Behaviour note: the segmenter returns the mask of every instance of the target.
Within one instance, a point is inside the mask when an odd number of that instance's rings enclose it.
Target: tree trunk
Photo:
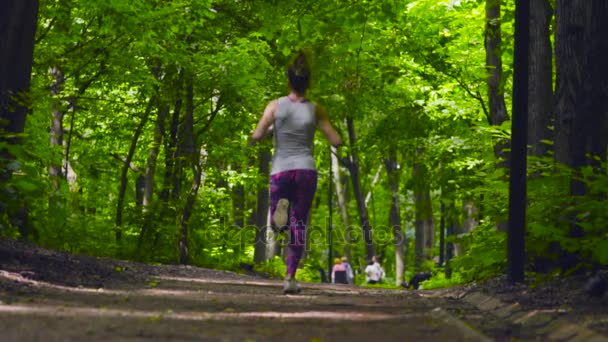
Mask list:
[[[396,272],[395,280],[397,286],[403,285],[405,282],[404,276],[405,266],[405,248],[407,244],[406,238],[401,225],[401,221],[398,183],[399,177],[397,167],[396,152],[391,152],[389,159],[385,159],[385,163],[391,192],[391,208],[389,217],[391,226],[393,227],[393,234],[395,250]]]
[[[182,102],[182,95],[181,90],[178,90],[178,97],[176,101],[169,129],[169,139],[165,139],[165,171],[163,187],[160,197],[164,202],[168,202],[172,193],[171,190],[174,185],[176,176],[175,177],[176,169],[176,151],[178,147],[178,138],[179,120],[181,112]],[[177,87],[182,87],[181,82],[179,82]]]
[[[550,24],[552,16],[552,9],[548,0],[530,0],[530,36],[529,59],[528,128],[528,142],[530,155],[539,156],[545,155],[549,149],[549,145],[542,140],[553,140],[549,127],[553,120],[553,89],[552,48],[550,38]]]
[[[478,224],[477,217],[479,211],[473,202],[469,200],[465,200],[463,203],[462,210],[464,213],[464,218],[462,224],[458,221],[458,216],[454,212],[447,214],[448,218],[451,222],[453,234],[459,235],[464,234],[471,232],[476,228]],[[464,254],[464,250],[462,244],[453,244],[453,255],[459,256]],[[456,210],[454,207],[452,210]]]
[[[359,166],[358,159],[354,150],[352,150],[348,167],[350,173],[354,192],[357,203],[360,221],[361,226],[366,249],[366,257],[369,262],[375,254],[372,233],[369,221],[367,209],[364,201],[359,172]],[[356,140],[353,119],[349,117],[347,120],[349,139],[351,148],[354,148]]]
[[[186,89],[186,113],[184,121],[180,127],[177,159],[180,165],[185,164],[186,160],[190,160],[193,170],[193,178],[192,183],[181,218],[181,230],[179,243],[180,259],[180,264],[189,264],[188,241],[188,225],[200,185],[202,172],[201,157],[202,151],[196,147],[196,139],[194,133],[194,100],[193,79],[189,77]],[[182,184],[181,173],[178,182]]]
[[[270,229],[271,230],[267,230],[268,235],[266,241],[265,257],[267,260],[273,258],[280,253],[278,253],[278,248],[281,248],[280,247],[276,239],[276,234]],[[270,214],[270,210],[267,210],[266,219],[266,226],[269,227],[270,225],[271,219]]]
[[[608,105],[605,94],[608,89],[608,70],[605,62],[608,57],[608,44],[605,32],[608,24],[608,9],[605,1],[573,0],[569,1],[557,0],[556,5],[556,99],[557,97],[555,156],[557,162],[573,167],[578,173],[583,165],[594,165],[595,171],[605,172],[598,169],[599,163],[586,155],[598,156],[600,160],[606,160],[606,153],[608,122]],[[576,197],[587,195],[586,185],[575,177],[571,181],[570,194]],[[570,221],[575,222],[571,225],[570,236],[575,237],[582,236],[585,232],[577,222],[577,213],[571,213]],[[573,262],[562,263],[561,268],[575,267],[576,258],[572,258]]]
[[[118,198],[115,226],[116,241],[120,243],[122,232],[122,215],[124,207],[124,201],[128,180],[128,173],[136,148],[138,140],[148,119],[150,113],[153,107],[155,98],[151,98],[139,124],[134,134],[128,154],[124,162],[121,173],[121,179]]]
[[[414,190],[415,212],[415,251],[416,269],[420,268],[423,260],[430,259],[434,245],[434,224],[431,197],[427,176],[427,171],[425,166],[419,162],[415,162],[413,168],[413,176],[415,180]],[[417,154],[421,153],[419,150]]]
[[[504,99],[504,78],[502,68],[501,29],[500,27],[501,21],[501,0],[486,0],[486,22],[485,37],[486,59],[486,66],[489,74],[488,79],[488,91],[490,114],[490,124],[498,126],[509,119],[506,111],[506,107]],[[505,157],[501,149],[496,149],[496,156]]]
[[[161,106],[163,107],[158,109],[158,114],[152,146],[149,153],[146,170],[144,184],[143,200],[142,207],[143,223],[138,242],[138,252],[149,229],[151,222],[152,215],[150,208],[152,204],[154,191],[154,180],[155,176],[157,159],[160,151],[160,148],[164,134],[164,122],[169,110],[169,106]]]
[[[1,3],[0,9],[0,129],[10,133],[22,133],[24,129],[29,102],[28,97],[30,86],[37,19],[39,4],[37,0],[6,0]],[[12,174],[12,170],[4,165],[0,165],[0,181],[6,181]],[[20,144],[19,137],[12,134],[8,139],[4,136],[0,137],[0,142],[6,141],[10,144]],[[4,149],[0,154],[1,158],[15,159]]]
[[[347,210],[347,204],[345,196],[344,189],[342,186],[341,174],[339,161],[337,155],[337,150],[335,147],[331,147],[331,160],[333,176],[333,181],[338,201],[338,207],[343,224],[344,228],[344,256],[351,260],[352,240],[351,231],[351,227],[349,226],[349,222]]]
[[[509,119],[506,109],[504,97],[504,86],[505,80],[502,68],[501,8],[501,0],[486,0],[486,16],[485,37],[486,59],[486,67],[489,73],[487,81],[488,85],[488,97],[490,117],[489,125],[498,126]],[[505,140],[500,140],[495,144],[494,151],[497,162],[497,167],[507,168],[509,164],[509,157],[506,150],[509,148],[509,142]],[[506,217],[497,217],[497,230],[502,231],[506,231]]]
[[[193,180],[180,221],[181,230],[179,243],[178,247],[180,252],[180,264],[184,265],[189,263],[188,241],[189,221],[192,214],[199,189],[201,185],[202,174],[202,170],[205,163],[206,159],[200,157],[205,156],[206,152],[202,148],[198,155],[193,162],[192,166],[193,170]]]
[[[606,161],[606,157],[608,141],[608,72],[608,39],[607,35],[608,29],[608,2],[599,0],[592,0],[587,3],[587,25],[584,48],[585,64],[583,100],[582,117],[578,121],[584,129],[576,136],[583,140],[582,145],[586,154],[599,157],[601,161]],[[592,158],[586,158],[584,165],[593,165],[597,172],[600,164]],[[582,132],[588,132],[588,134],[579,134]]]
[[[516,3],[515,29],[514,67],[513,86],[511,154],[509,185],[509,203],[507,273],[507,277],[510,282],[523,282],[525,277],[525,236],[527,196],[526,192],[527,172],[527,150],[528,128],[529,62],[530,36],[529,32],[530,16],[530,4],[526,1],[520,1]]]
[[[257,263],[263,262],[266,258],[266,234],[268,226],[269,198],[269,190],[268,186],[269,182],[269,167],[271,156],[269,151],[263,145],[260,149],[258,157],[259,159],[259,173],[263,179],[262,184],[265,184],[258,189],[257,197],[256,220],[255,227],[256,231],[255,235],[254,252],[254,262]]]
[[[455,205],[453,201],[452,201],[449,206],[447,210],[446,217],[449,220],[449,224],[446,231],[446,237],[450,237],[454,235],[459,226],[456,215],[452,215],[455,211]],[[450,279],[452,271],[450,264],[451,260],[455,254],[455,246],[456,245],[449,241],[446,245],[445,272],[446,278]]]
[[[51,149],[63,149],[63,134],[64,136],[63,121],[64,113],[60,107],[60,100],[56,99],[56,98],[60,93],[65,80],[62,70],[58,67],[54,67],[49,71],[53,78],[53,82],[50,86],[51,92],[51,97],[53,98],[52,111],[52,119],[50,127],[50,141]],[[60,186],[60,182],[63,177],[62,166],[62,162],[57,163],[51,162],[49,169],[49,176],[53,184],[55,191],[58,191]],[[61,161],[64,159],[64,153],[61,153]]]
[[[582,134],[586,132],[578,132],[575,125],[578,118],[577,111],[581,106],[580,92],[583,87],[584,43],[585,19],[585,4],[590,0],[557,0],[556,5],[556,39],[555,55],[556,65],[556,98],[557,102],[556,113],[556,127],[555,158],[557,162],[571,166],[576,166],[575,161],[576,149],[575,138],[576,134]]]

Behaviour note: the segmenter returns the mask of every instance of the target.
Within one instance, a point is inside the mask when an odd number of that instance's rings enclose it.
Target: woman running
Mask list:
[[[278,230],[289,229],[287,269],[284,285],[284,293],[291,294],[300,292],[294,277],[305,245],[307,218],[317,186],[317,175],[313,150],[313,140],[316,129],[320,129],[331,144],[336,147],[342,145],[342,140],[331,124],[323,107],[308,100],[305,95],[310,83],[310,71],[304,55],[301,51],[294,63],[288,67],[287,74],[290,91],[288,95],[272,101],[267,106],[252,136],[252,141],[259,141],[273,130],[275,146],[270,177],[270,197],[271,225]]]

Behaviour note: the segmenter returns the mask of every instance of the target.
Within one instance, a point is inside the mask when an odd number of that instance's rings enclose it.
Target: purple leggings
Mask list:
[[[289,202],[289,227],[290,231],[287,255],[287,275],[294,277],[304,249],[306,238],[306,231],[308,216],[316,190],[317,184],[317,172],[314,170],[290,170],[271,175],[270,181],[270,201],[271,219],[277,206],[279,199],[286,198]]]

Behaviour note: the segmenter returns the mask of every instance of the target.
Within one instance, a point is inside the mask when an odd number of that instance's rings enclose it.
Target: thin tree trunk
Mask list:
[[[449,224],[446,231],[446,237],[452,237],[458,229],[458,224],[457,220],[456,215],[454,215],[455,210],[455,206],[454,202],[451,202],[447,211],[447,219],[449,220]],[[446,262],[445,271],[446,278],[451,278],[452,271],[450,265],[451,260],[455,254],[455,245],[451,242],[446,243],[446,257],[445,264]]]
[[[439,259],[438,266],[441,267],[444,265],[445,261],[445,233],[446,229],[445,224],[445,205],[443,201],[443,197],[444,193],[442,190],[442,197],[440,207],[440,240]]]
[[[382,164],[380,164],[376,173],[373,179],[371,184],[370,189],[367,194],[365,198],[365,206],[368,207],[369,207],[369,201],[371,200],[373,192],[373,189],[379,180],[382,169]]]
[[[179,120],[181,112],[182,102],[182,94],[180,90],[178,90],[178,97],[176,101],[169,129],[169,139],[165,139],[165,171],[163,187],[160,197],[164,202],[168,202],[172,193],[171,191],[172,185],[175,190],[174,184],[176,170],[176,151],[178,147],[178,138]],[[181,89],[181,81],[177,84]]]
[[[341,174],[339,162],[337,155],[337,150],[335,147],[331,147],[331,159],[333,176],[333,180],[335,187],[337,197],[338,201],[338,206],[341,218],[343,223],[344,229],[344,256],[351,260],[352,239],[347,210],[347,204],[344,192],[344,188],[342,186]]]
[[[255,226],[256,230],[254,248],[254,262],[257,263],[263,262],[266,258],[266,236],[268,220],[269,204],[269,190],[268,186],[269,178],[269,166],[271,157],[270,152],[263,147],[261,147],[258,155],[259,163],[259,172],[262,178],[263,178],[262,185],[258,190],[257,197],[256,220]]]
[[[50,144],[52,149],[56,149],[63,148],[63,138],[64,134],[63,123],[64,112],[60,109],[60,100],[56,99],[56,98],[61,92],[65,79],[62,70],[57,67],[50,68],[50,73],[54,79],[50,86],[51,92],[51,97],[53,98],[52,111],[52,119],[50,127]],[[55,191],[58,191],[60,186],[60,182],[63,177],[62,167],[61,163],[55,163],[51,162],[49,169],[49,176],[53,184]],[[61,156],[61,162],[64,158],[64,154],[62,151]]]
[[[180,264],[184,265],[189,264],[188,237],[189,222],[194,209],[194,205],[202,182],[202,170],[206,160],[204,157],[206,153],[202,148],[192,165],[193,171],[193,180],[180,221],[181,230],[179,243],[178,247],[180,252]]]
[[[489,75],[487,80],[488,84],[488,94],[490,113],[490,124],[498,126],[509,119],[507,114],[504,96],[504,79],[502,67],[501,28],[500,29],[501,19],[501,0],[486,0],[486,27],[485,36],[486,58],[486,65]],[[495,152],[497,157],[506,157],[501,148],[505,147],[497,145]],[[509,164],[505,160],[505,165]]]
[[[350,172],[354,192],[357,203],[360,221],[361,226],[366,249],[366,257],[368,261],[375,255],[372,232],[369,222],[368,214],[363,195],[361,185],[361,181],[359,173],[359,163],[355,152],[351,150],[351,154],[348,168]],[[349,138],[351,147],[355,146],[356,139],[355,135],[353,119],[349,117],[347,120]]]
[[[143,200],[142,207],[143,223],[138,241],[138,255],[141,251],[141,247],[146,235],[150,228],[152,216],[150,208],[152,206],[154,190],[154,181],[156,170],[156,164],[164,134],[164,126],[165,118],[169,111],[169,107],[163,105],[163,107],[158,109],[158,113],[152,147],[150,150],[148,158],[144,182]]]
[[[129,151],[122,168],[121,175],[121,179],[117,206],[115,226],[116,241],[120,243],[122,232],[122,215],[124,207],[124,201],[128,180],[128,173],[136,148],[138,139],[142,132],[153,106],[155,98],[153,96],[150,100],[139,124],[134,134]]]
[[[405,235],[401,223],[399,192],[398,182],[399,176],[397,168],[396,152],[391,152],[389,159],[385,160],[386,168],[389,182],[389,186],[391,190],[391,198],[390,223],[393,228],[393,234],[395,250],[396,272],[395,282],[397,286],[403,285],[405,282],[404,274],[405,268],[405,246],[407,245]]]
[[[499,126],[509,119],[506,109],[504,97],[504,86],[505,80],[502,68],[501,7],[501,0],[486,0],[486,18],[485,37],[486,59],[486,67],[489,74],[487,81],[488,85],[488,97],[490,116],[490,125]],[[509,157],[506,150],[509,148],[509,142],[505,140],[500,140],[495,144],[494,151],[497,162],[497,167],[502,168],[507,168],[509,164]],[[506,217],[497,217],[497,230],[504,231],[507,229]]]
[[[186,89],[186,112],[185,119],[180,128],[179,135],[179,145],[177,149],[179,152],[177,158],[180,165],[184,164],[186,159],[190,160],[193,170],[193,179],[190,191],[188,195],[181,219],[181,230],[179,243],[180,259],[180,264],[189,264],[188,239],[188,225],[194,206],[200,185],[202,172],[201,157],[201,150],[196,148],[196,143],[194,133],[194,100],[193,79],[189,77]],[[179,184],[182,181],[180,171]]]
[[[279,246],[276,239],[276,235],[271,229],[269,230],[267,229],[266,247],[265,256],[267,260],[273,258],[278,254],[277,250]],[[266,227],[269,227],[270,225],[271,220],[270,215],[270,211],[268,208],[266,216]]]
[[[530,0],[530,20],[529,75],[528,130],[528,142],[530,155],[539,156],[545,155],[549,149],[549,145],[543,141],[553,140],[549,127],[552,123],[553,109],[553,89],[552,48],[550,38],[550,23],[552,16],[552,9],[548,0]]]

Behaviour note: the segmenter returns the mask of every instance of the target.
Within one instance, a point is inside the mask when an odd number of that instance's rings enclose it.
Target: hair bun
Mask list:
[[[297,56],[292,64],[288,68],[288,78],[292,89],[303,94],[309,86],[310,78],[310,71],[304,51],[300,50]]]

